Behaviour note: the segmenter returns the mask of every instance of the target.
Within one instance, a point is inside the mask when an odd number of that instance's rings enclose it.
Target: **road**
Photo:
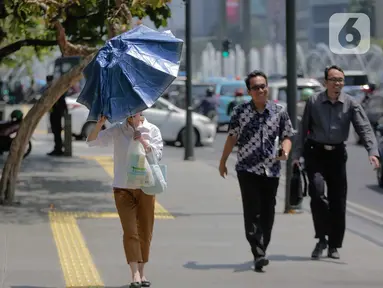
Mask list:
[[[383,217],[383,189],[378,186],[375,172],[369,164],[367,154],[363,146],[356,145],[351,132],[350,138],[347,144],[348,154],[348,161],[347,165],[348,173],[348,198],[353,208],[358,207],[352,204],[361,205],[367,209],[373,210],[379,213],[379,217]],[[210,147],[198,147],[194,149],[196,159],[201,160],[214,167],[217,167],[224,145],[226,137],[226,133],[218,133],[214,145]],[[73,141],[74,153],[81,155],[112,155],[112,148],[96,148],[88,149],[86,145],[83,141]],[[45,124],[39,125],[37,135],[33,136],[38,140],[36,145],[43,145],[48,148],[51,142],[51,135],[42,134]],[[184,150],[181,148],[167,146],[165,152],[165,158],[167,153],[174,155],[179,155],[182,159]],[[229,173],[235,176],[234,167],[236,158],[235,152],[229,157],[228,164]],[[377,213],[372,212],[373,215]]]
[[[256,283],[264,288],[310,286],[314,288],[373,287],[382,287],[381,262],[383,255],[383,225],[375,223],[383,220],[379,215],[380,210],[364,202],[352,202],[358,215],[348,214],[348,229],[340,261],[323,260],[311,262],[309,256],[314,244],[311,216],[308,212],[295,216],[282,214],[284,201],[277,201],[276,223],[269,253],[271,264],[264,275],[254,274],[251,270],[251,257],[243,232],[242,208],[234,172],[235,156],[231,157],[228,164],[231,176],[224,180],[217,174],[217,164],[224,144],[225,134],[219,134],[213,147],[195,148],[196,161],[183,162],[183,148],[165,147],[163,163],[168,165],[169,179],[169,190],[157,198],[155,238],[152,247],[152,260],[147,271],[156,287],[183,287],[208,286],[214,288],[230,287],[237,285],[252,286]],[[76,157],[68,158],[64,157],[52,158],[43,155],[52,148],[52,135],[41,134],[36,132],[32,154],[24,162],[19,178],[17,194],[22,204],[19,208],[0,210],[0,231],[4,231],[0,238],[0,281],[2,287],[125,287],[129,277],[121,245],[121,230],[110,191],[112,167],[111,148],[88,148],[83,141],[73,141],[73,152]],[[283,200],[283,182],[277,198]],[[361,163],[365,157],[362,148],[354,147],[361,152]],[[304,203],[304,208],[308,209],[308,199]],[[290,277],[298,272],[300,277]],[[350,196],[354,188],[350,186]],[[53,206],[54,210],[46,209]]]
[[[367,154],[363,146],[356,145],[353,137],[353,133],[350,133],[350,138],[347,144],[349,157],[347,165],[348,173],[348,188],[349,212],[357,215],[361,212],[368,218],[372,218],[374,224],[383,227],[383,189],[377,185],[376,174],[368,162]],[[204,162],[213,167],[217,167],[224,145],[226,137],[226,133],[218,133],[214,145],[210,147],[199,147],[195,148],[195,158]],[[81,155],[112,155],[112,148],[96,148],[88,149],[83,141],[74,141],[74,153]],[[165,150],[165,155],[170,154],[182,159],[184,150],[181,148],[167,146]],[[236,158],[235,152],[229,157],[228,164],[229,174],[235,176],[234,166]],[[51,136],[38,134],[39,143],[45,143],[44,146],[48,148],[51,141]],[[280,185],[285,185],[284,179],[282,179]],[[46,124],[44,124],[38,129],[42,130]],[[45,141],[41,142],[42,138]]]

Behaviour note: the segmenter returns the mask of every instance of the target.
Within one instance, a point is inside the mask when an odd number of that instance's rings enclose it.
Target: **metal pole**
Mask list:
[[[186,25],[185,29],[186,39],[186,83],[185,81],[186,87],[186,124],[186,136],[184,142],[185,151],[184,160],[194,160],[194,147],[195,139],[193,139],[193,135],[192,110],[193,110],[192,105],[192,93],[191,91],[192,85],[191,81],[192,77],[192,70],[191,53],[192,49],[191,28],[191,11],[190,6],[191,0],[185,0],[185,17]]]
[[[293,127],[296,128],[297,119],[296,110],[297,77],[296,62],[296,20],[295,15],[296,9],[295,4],[295,0],[286,0],[286,41],[287,75],[287,106],[288,112],[292,122]],[[285,203],[285,208],[284,212],[289,214],[290,210],[290,184],[292,176],[292,160],[290,156],[286,164],[286,180]]]
[[[6,108],[6,102],[4,101],[0,101],[0,121],[5,121],[6,115],[5,116],[6,112],[5,114],[6,110],[5,112]]]
[[[64,115],[64,156],[71,157],[72,155],[72,118],[70,113],[66,112]]]
[[[251,61],[250,61],[251,39],[252,39],[251,34],[251,19],[250,15],[251,11],[251,7],[250,0],[243,0],[243,6],[242,10],[243,20],[243,35],[242,39],[243,43],[242,43],[245,55],[245,59],[247,59],[245,62],[245,75],[249,73],[250,73],[251,69],[256,67],[250,67]],[[242,75],[235,75],[238,76],[244,76]]]
[[[220,7],[219,5],[220,13],[220,40],[219,45],[221,52],[221,76],[224,77],[225,77],[225,64],[226,62],[222,52],[223,47],[222,46],[224,40],[227,39],[227,22],[226,5],[226,1],[228,0],[219,0],[220,2]]]

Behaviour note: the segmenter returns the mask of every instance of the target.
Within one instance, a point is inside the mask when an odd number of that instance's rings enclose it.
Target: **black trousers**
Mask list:
[[[273,177],[261,176],[247,172],[238,171],[237,175],[240,187],[242,198],[245,229],[246,237],[251,247],[252,252],[255,259],[265,256],[267,248],[270,242],[272,230],[274,222],[277,189],[279,184],[279,178]]]
[[[344,236],[346,223],[347,176],[346,171],[347,153],[344,144],[337,145],[335,149],[330,151],[324,149],[323,145],[311,142],[305,144],[304,154],[305,162],[309,184],[309,194],[311,198],[310,205],[314,224],[315,234],[315,238],[324,239],[328,236],[328,243],[330,248],[341,248]],[[327,196],[325,193],[325,183],[327,187]]]
[[[52,132],[54,136],[54,141],[55,145],[54,147],[54,151],[58,151],[62,152],[63,144],[61,135],[62,129],[62,118],[64,115],[65,114],[58,112],[60,111],[55,111],[50,113],[50,121]]]

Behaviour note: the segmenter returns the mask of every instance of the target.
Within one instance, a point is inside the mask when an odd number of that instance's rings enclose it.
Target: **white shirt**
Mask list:
[[[128,154],[127,154],[129,146],[133,139],[134,129],[124,121],[124,122],[117,123],[107,129],[100,131],[96,139],[92,141],[86,141],[89,147],[99,146],[100,147],[105,147],[112,143],[114,144],[114,176],[113,187],[117,188],[132,189],[139,188],[137,187],[128,187],[127,182]],[[145,119],[141,125],[136,130],[140,131],[143,138],[147,141],[159,161],[162,158],[163,144],[161,133],[158,127],[150,123]]]

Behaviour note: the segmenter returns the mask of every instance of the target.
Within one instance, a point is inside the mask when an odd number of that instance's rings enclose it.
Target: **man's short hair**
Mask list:
[[[251,86],[250,88],[250,80],[255,77],[261,76],[262,77],[266,80],[266,84],[268,84],[268,79],[265,73],[259,70],[255,70],[253,71],[247,75],[247,76],[245,80],[246,85],[248,90],[250,90]]]
[[[343,69],[336,65],[332,65],[327,67],[326,66],[324,73],[325,80],[329,79],[328,78],[328,74],[330,70],[334,69],[339,71],[343,73],[344,76],[344,72]]]

